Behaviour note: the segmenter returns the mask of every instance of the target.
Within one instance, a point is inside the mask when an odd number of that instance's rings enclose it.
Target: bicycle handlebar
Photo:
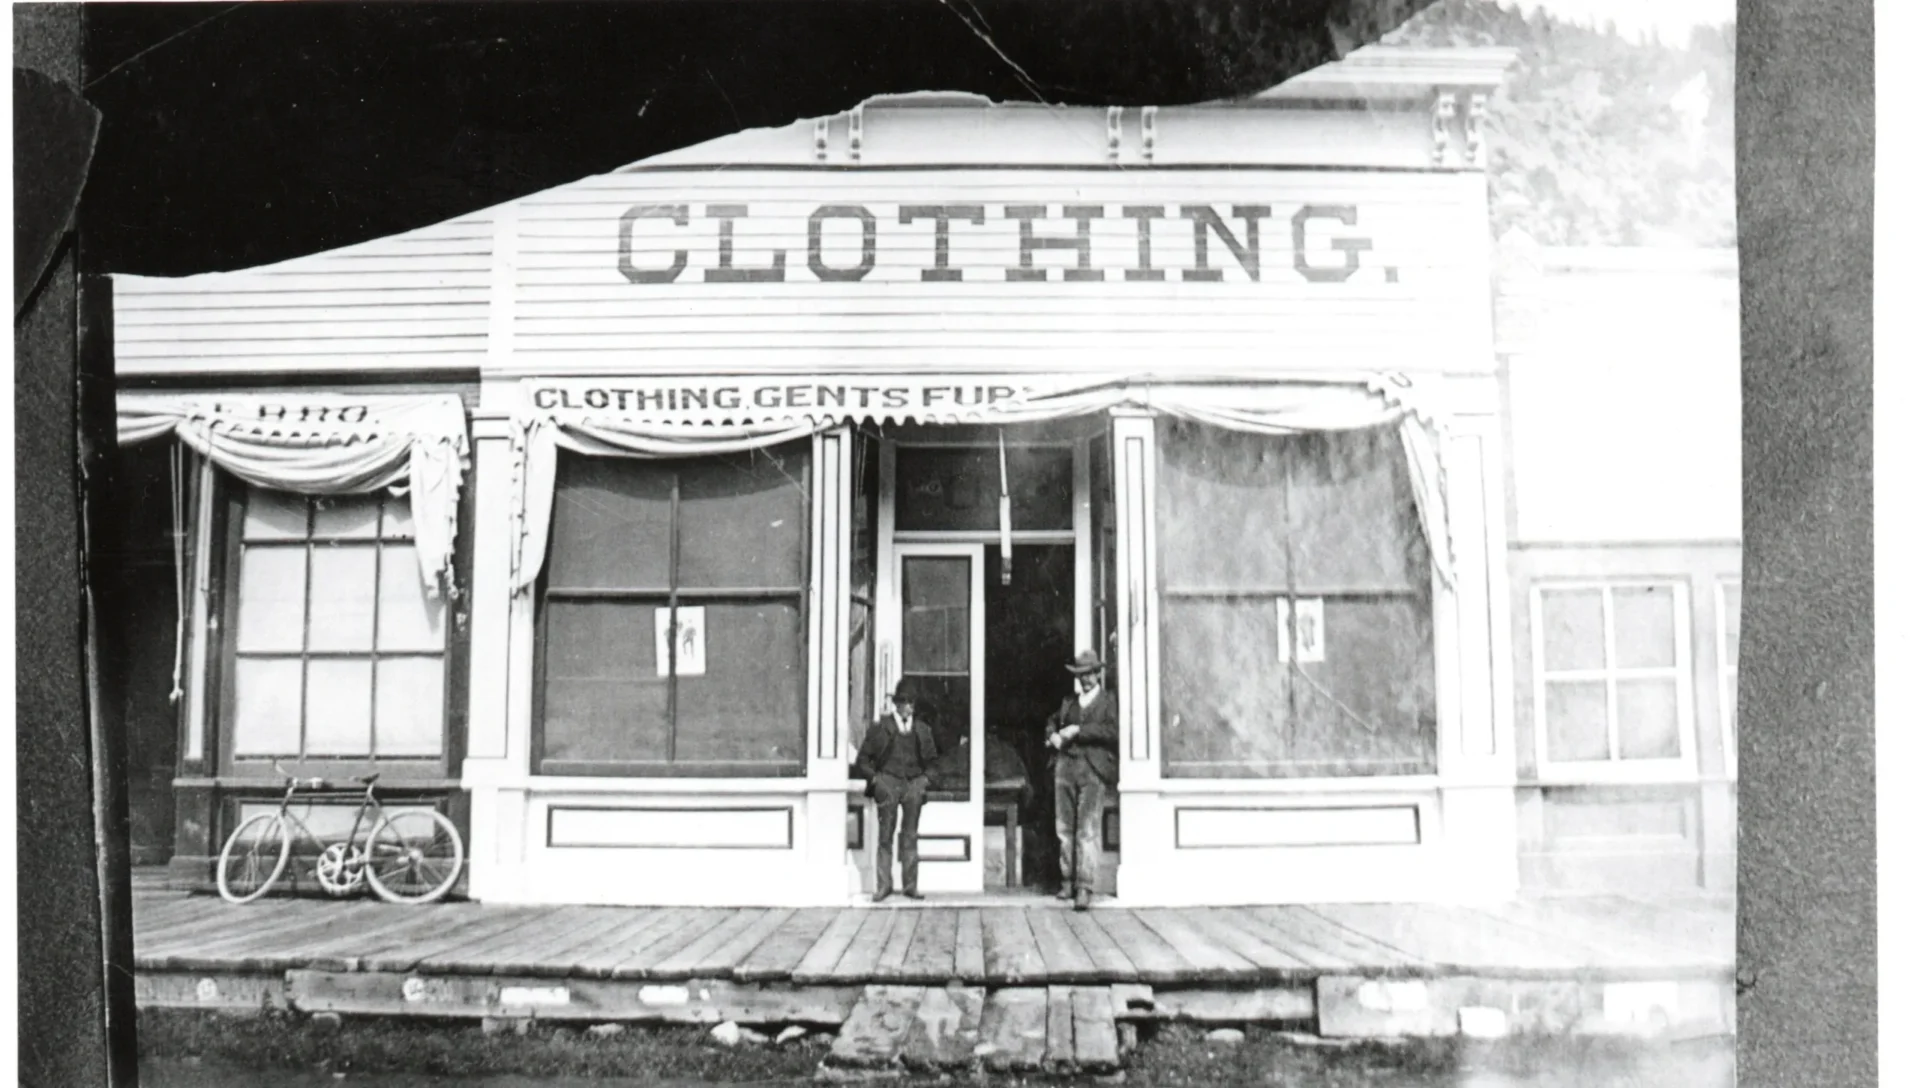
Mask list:
[[[274,770],[285,779],[289,790],[296,790],[302,788],[313,790],[322,790],[330,788],[327,780],[321,777],[301,778],[293,775],[276,760],[272,764]],[[353,777],[353,782],[370,789],[381,775],[377,772],[373,774]]]

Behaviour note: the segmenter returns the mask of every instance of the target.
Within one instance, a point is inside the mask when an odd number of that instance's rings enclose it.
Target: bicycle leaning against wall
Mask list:
[[[322,888],[333,895],[349,895],[369,886],[385,902],[417,904],[439,900],[454,886],[464,861],[464,845],[456,828],[444,815],[430,808],[386,809],[374,793],[379,774],[355,777],[352,781],[364,791],[346,838],[329,842],[314,834],[291,809],[296,799],[350,798],[353,789],[318,778],[295,778],[276,762],[273,768],[286,777],[286,790],[276,810],[244,819],[227,840],[218,859],[217,886],[222,899],[239,905],[265,896],[285,872],[296,840],[319,848],[314,874]]]

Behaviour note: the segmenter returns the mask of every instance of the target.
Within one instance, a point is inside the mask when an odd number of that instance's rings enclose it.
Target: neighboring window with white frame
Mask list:
[[[1687,770],[1694,756],[1688,601],[1683,582],[1553,583],[1534,587],[1532,598],[1535,706],[1540,771],[1543,777],[1632,778]]]
[[[1737,700],[1737,676],[1742,588],[1739,579],[1721,579],[1716,586],[1717,637],[1721,719],[1726,756],[1725,760],[1728,777],[1737,779],[1738,733]]]
[[[445,751],[446,650],[445,601],[427,597],[415,548],[409,499],[377,494],[310,497],[256,487],[245,488],[236,541],[227,701],[228,761],[438,759]]]

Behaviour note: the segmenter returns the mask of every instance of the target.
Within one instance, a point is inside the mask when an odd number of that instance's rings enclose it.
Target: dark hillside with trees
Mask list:
[[[1505,46],[1520,50],[1505,85],[1488,104],[1488,141],[1495,236],[1519,226],[1544,245],[1598,245],[1733,246],[1735,239],[1733,96],[1734,27],[1697,28],[1685,48],[1620,36],[1609,26],[1590,28],[1504,8],[1487,0],[1440,0],[1382,39],[1385,44],[1425,47]]]

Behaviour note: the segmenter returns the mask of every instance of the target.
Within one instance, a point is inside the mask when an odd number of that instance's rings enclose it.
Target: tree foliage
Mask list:
[[[1685,48],[1669,46],[1647,35],[1636,41],[1610,32],[1555,20],[1536,9],[1530,16],[1486,0],[1440,0],[1383,39],[1383,44],[1423,47],[1513,47],[1520,53],[1503,86],[1488,102],[1487,139],[1495,236],[1520,227],[1542,244],[1731,246],[1735,239],[1732,25],[1696,28]]]

